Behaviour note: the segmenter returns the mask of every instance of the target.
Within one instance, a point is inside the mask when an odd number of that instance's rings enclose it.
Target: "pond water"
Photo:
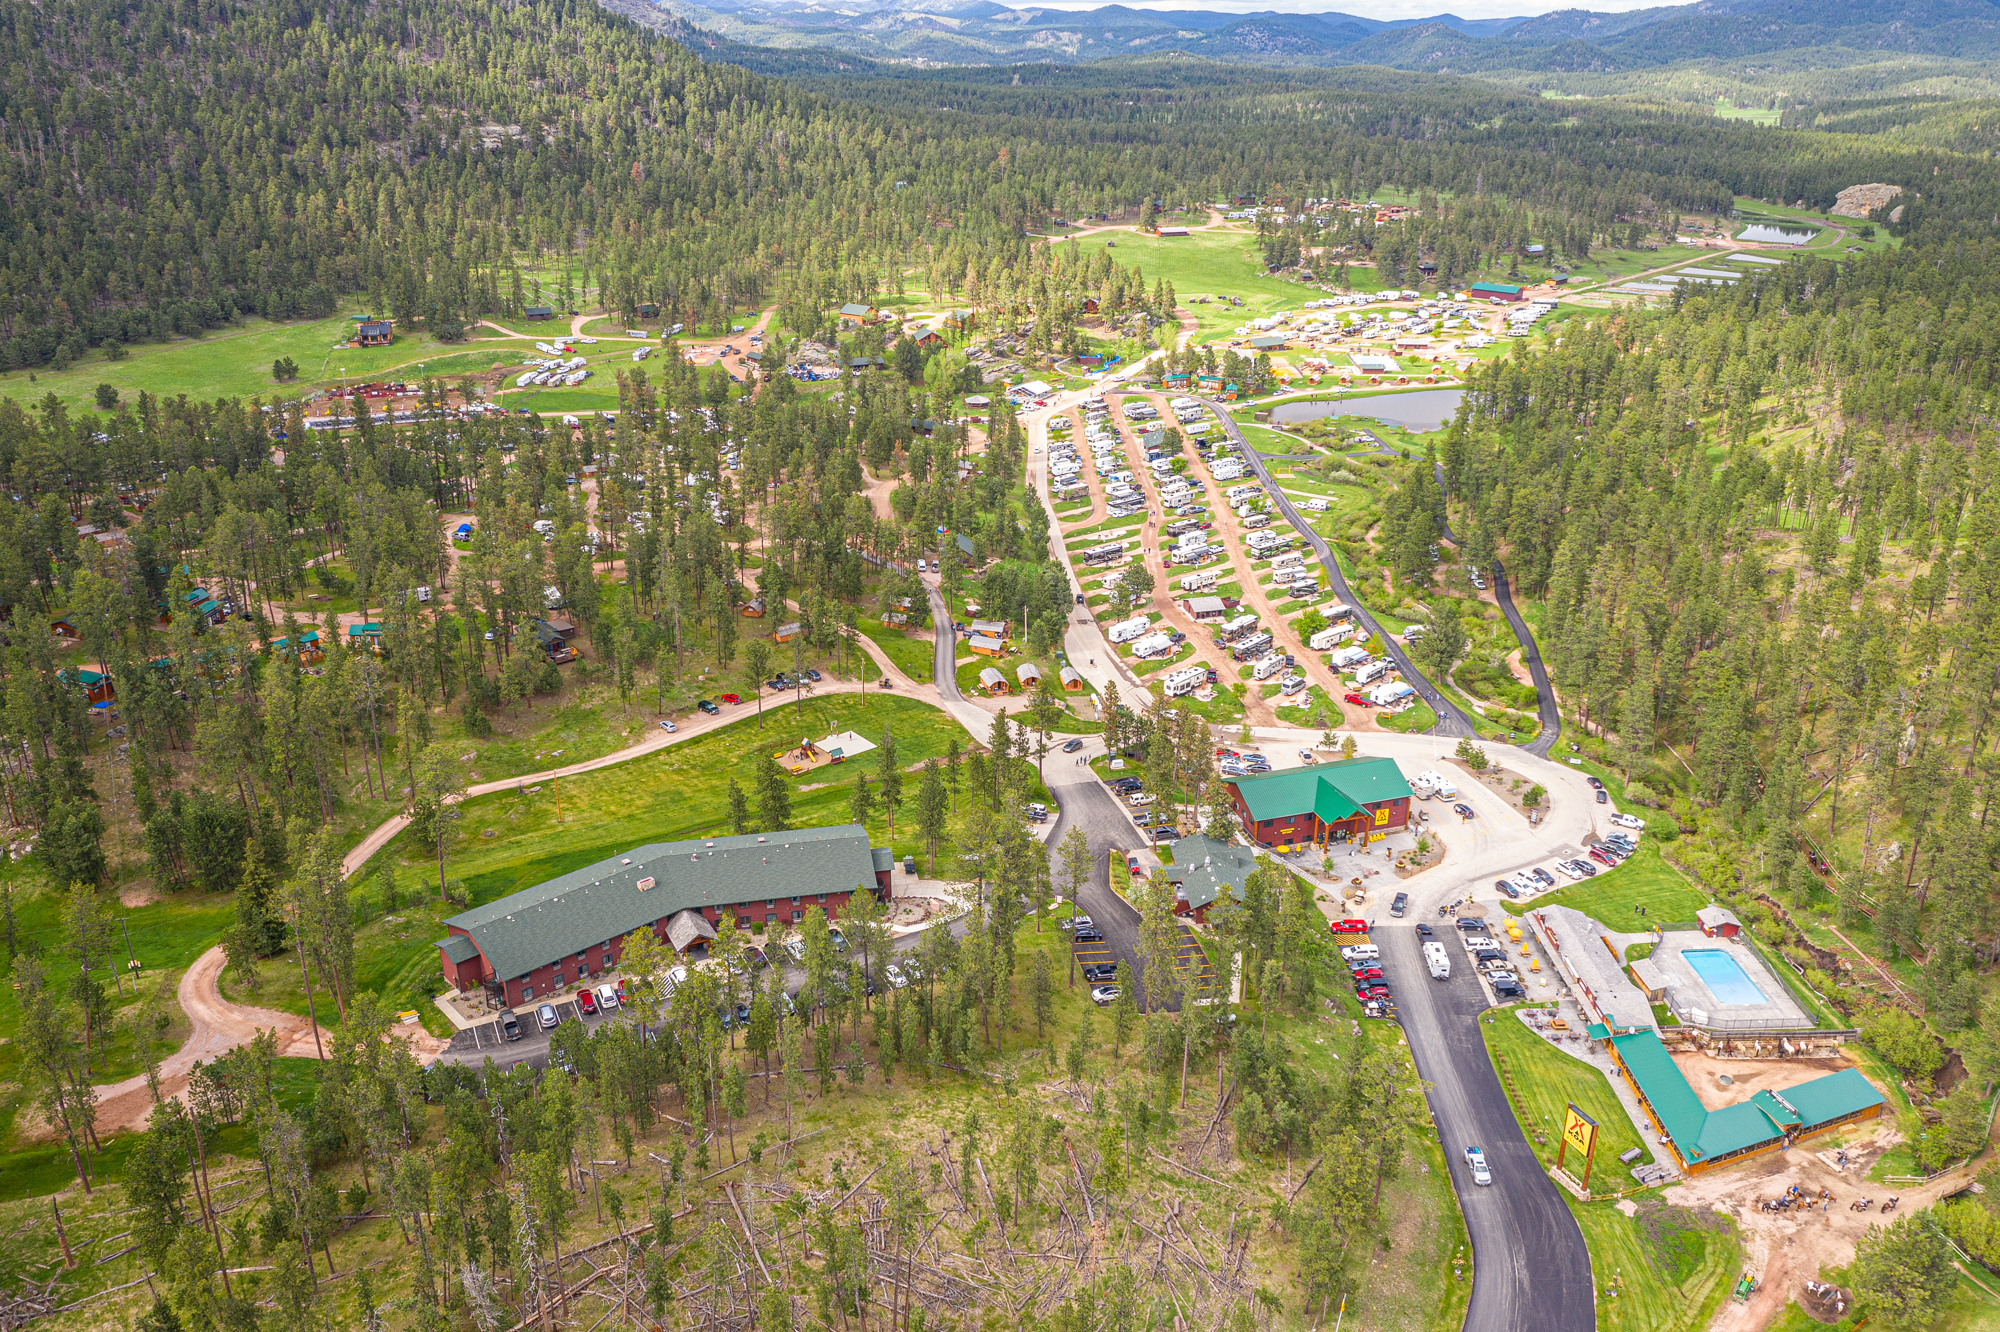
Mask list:
[[[1439,429],[1454,416],[1464,395],[1463,389],[1442,389],[1396,394],[1378,394],[1337,401],[1301,401],[1280,404],[1272,409],[1273,424],[1289,425],[1330,415],[1371,419],[1422,433]]]
[[[1802,245],[1810,241],[1818,234],[1817,229],[1807,229],[1787,227],[1759,223],[1746,226],[1738,235],[1738,239],[1757,243]]]

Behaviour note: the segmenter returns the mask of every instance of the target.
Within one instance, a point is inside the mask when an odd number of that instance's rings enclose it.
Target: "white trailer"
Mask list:
[[[1299,567],[1304,565],[1306,558],[1304,553],[1295,551],[1281,554],[1274,557],[1271,561],[1271,566],[1274,570]]]
[[[1107,634],[1108,640],[1114,644],[1130,642],[1141,637],[1151,629],[1150,617],[1146,615],[1139,615],[1111,627]]]
[[[1357,645],[1335,650],[1330,657],[1330,665],[1337,670],[1343,670],[1366,661],[1369,655],[1366,650]]]
[[[1198,593],[1213,589],[1217,584],[1217,573],[1212,571],[1184,575],[1179,582],[1180,591],[1187,593]]]
[[[1312,651],[1327,651],[1353,634],[1353,626],[1349,624],[1327,626],[1312,635],[1307,644]]]
[[[1433,940],[1422,944],[1422,952],[1431,976],[1437,980],[1448,980],[1450,975],[1450,960],[1447,951],[1441,942]]]
[[[1285,654],[1273,651],[1256,662],[1253,666],[1253,679],[1259,681],[1265,680],[1276,674],[1288,665]]]
[[[1143,658],[1167,654],[1173,650],[1174,644],[1170,633],[1163,631],[1155,631],[1140,638],[1131,645],[1135,656]]]
[[[1198,663],[1169,672],[1161,682],[1166,697],[1177,697],[1190,694],[1207,681],[1207,667]]]
[[[1387,659],[1375,659],[1359,667],[1355,673],[1355,681],[1357,685],[1366,685],[1382,678],[1390,672],[1393,664]]]

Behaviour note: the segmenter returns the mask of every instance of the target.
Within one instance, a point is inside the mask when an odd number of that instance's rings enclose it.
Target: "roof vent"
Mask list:
[[[656,881],[653,876],[647,876],[642,878],[637,881],[636,886],[637,890],[642,892],[650,889],[655,886]]]
[[[757,839],[758,843],[761,844],[765,843],[767,839],[765,836],[760,835]]]
[[[711,840],[704,842],[704,847],[712,848],[715,844],[713,840]]]
[[[633,862],[628,858],[622,858],[621,861],[621,865],[629,865]]]

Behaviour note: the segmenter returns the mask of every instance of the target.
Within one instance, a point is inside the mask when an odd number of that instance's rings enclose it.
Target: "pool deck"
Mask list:
[[[1732,939],[1706,936],[1698,931],[1677,931],[1665,934],[1652,953],[1651,961],[1668,983],[1667,1003],[1683,1020],[1697,1026],[1748,1029],[1809,1029],[1815,1024],[1790,995],[1790,991],[1751,948]],[[1724,953],[1736,962],[1766,998],[1762,1003],[1725,1003],[1716,997],[1681,953],[1706,950]]]

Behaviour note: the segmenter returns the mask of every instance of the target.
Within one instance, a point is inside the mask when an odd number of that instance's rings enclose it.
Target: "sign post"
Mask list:
[[[1573,1145],[1586,1157],[1581,1184],[1585,1194],[1589,1192],[1589,1181],[1599,1125],[1572,1103],[1568,1103],[1558,1150],[1557,1168],[1562,1169],[1567,1149]]]

